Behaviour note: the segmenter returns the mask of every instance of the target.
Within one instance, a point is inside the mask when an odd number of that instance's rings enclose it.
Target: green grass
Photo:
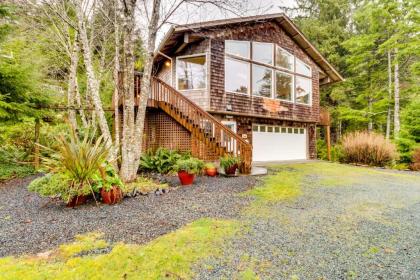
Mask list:
[[[108,246],[105,241],[98,239],[101,235],[93,234],[78,237],[74,243],[62,246],[46,257],[8,257],[0,259],[0,279],[129,279],[188,279],[193,276],[191,266],[196,262],[202,259],[220,254],[222,245],[225,239],[234,235],[240,231],[241,227],[239,223],[234,221],[209,219],[200,219],[174,232],[164,235],[145,245],[136,245],[119,243],[115,245],[110,253],[97,255],[76,256],[81,252],[87,252],[95,248],[102,248]]]
[[[14,178],[22,178],[36,173],[34,167],[28,164],[26,165],[20,165],[8,163],[4,163],[0,162],[0,182]]]

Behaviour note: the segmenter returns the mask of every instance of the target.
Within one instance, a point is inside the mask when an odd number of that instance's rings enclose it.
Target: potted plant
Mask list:
[[[184,159],[178,160],[174,166],[174,171],[178,172],[178,176],[182,185],[189,185],[193,183],[196,174],[200,172],[203,168],[204,164],[201,160],[194,158],[190,158],[188,159]]]
[[[205,171],[207,176],[213,177],[217,175],[217,171],[216,167],[212,162],[211,164],[210,162],[205,164]]]
[[[220,158],[220,166],[223,170],[224,169],[226,175],[232,175],[236,174],[236,171],[240,162],[240,158],[228,154]]]
[[[110,164],[108,164],[104,167],[100,166],[99,170],[99,174],[95,174],[94,181],[95,189],[100,190],[101,198],[102,198],[102,202],[109,205],[114,204],[122,200],[123,195],[122,192],[123,184],[121,180],[118,175]]]

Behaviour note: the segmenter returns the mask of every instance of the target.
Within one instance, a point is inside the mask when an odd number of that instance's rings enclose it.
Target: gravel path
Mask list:
[[[224,256],[211,259],[196,265],[197,279],[354,279],[420,279],[420,177],[412,176],[392,176],[386,171],[380,174],[354,178],[352,183],[343,183],[323,185],[315,173],[306,177],[302,187],[303,194],[295,200],[277,203],[261,210],[261,216],[242,215],[241,220],[250,226],[250,231],[226,244]],[[343,175],[344,182],[347,176],[358,176],[358,174],[349,173]]]
[[[249,188],[255,184],[255,177],[242,177],[226,178],[220,177],[216,178],[198,177],[193,187],[181,187],[161,196],[151,195],[125,199],[122,203],[112,206],[102,205],[97,207],[92,203],[73,209],[65,207],[61,204],[49,204],[43,207],[48,200],[27,191],[26,186],[34,177],[14,181],[0,185],[0,256],[15,255],[26,253],[39,253],[56,247],[60,244],[74,240],[74,235],[94,231],[105,232],[105,238],[110,241],[123,241],[131,243],[143,243],[163,234],[177,229],[190,222],[202,217],[230,218],[236,216],[239,210],[249,203],[249,199],[235,195]],[[178,178],[167,178],[173,184],[177,184]]]

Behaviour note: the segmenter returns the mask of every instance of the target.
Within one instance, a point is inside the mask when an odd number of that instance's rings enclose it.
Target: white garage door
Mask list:
[[[253,161],[268,161],[291,160],[307,159],[307,133],[305,128],[298,128],[262,125],[253,125]]]

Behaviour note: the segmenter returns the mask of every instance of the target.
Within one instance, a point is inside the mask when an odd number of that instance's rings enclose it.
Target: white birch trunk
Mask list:
[[[77,124],[75,106],[75,92],[77,88],[77,77],[78,57],[78,53],[79,51],[77,39],[75,39],[73,45],[70,59],[69,76],[68,80],[67,99],[67,106],[69,107],[68,112],[68,117],[70,124],[72,127],[72,129],[77,129]]]
[[[120,10],[119,3],[120,0],[116,0],[114,4],[115,6],[115,15],[114,22],[115,28],[114,32],[115,40],[115,47],[114,68],[113,72],[114,86],[115,86],[113,98],[114,108],[114,144],[115,154],[119,156],[120,144],[120,130],[121,122],[120,124],[119,101],[119,88],[120,84],[119,82],[120,60],[120,46],[119,48],[120,41],[120,37],[119,26],[120,22],[119,17]],[[115,165],[118,167],[118,164]]]
[[[76,13],[78,21],[78,26],[84,61],[87,77],[87,81],[89,89],[92,102],[94,106],[95,112],[101,132],[104,137],[105,142],[110,151],[109,161],[113,161],[115,159],[115,155],[112,151],[112,140],[111,135],[107,121],[105,115],[103,108],[102,102],[100,98],[99,87],[99,83],[96,77],[93,66],[92,56],[87,35],[87,29],[86,31],[85,21],[80,1],[76,1]]]
[[[399,70],[398,53],[398,49],[396,48],[394,52],[395,52],[395,56],[394,75],[394,138],[398,138],[399,137],[400,127],[400,113],[399,115],[400,107],[400,93],[399,74]]]
[[[388,69],[388,109],[387,113],[386,130],[386,139],[389,139],[390,137],[391,123],[391,113],[392,109],[391,108],[392,88],[392,69],[391,52],[389,49],[387,53]]]

